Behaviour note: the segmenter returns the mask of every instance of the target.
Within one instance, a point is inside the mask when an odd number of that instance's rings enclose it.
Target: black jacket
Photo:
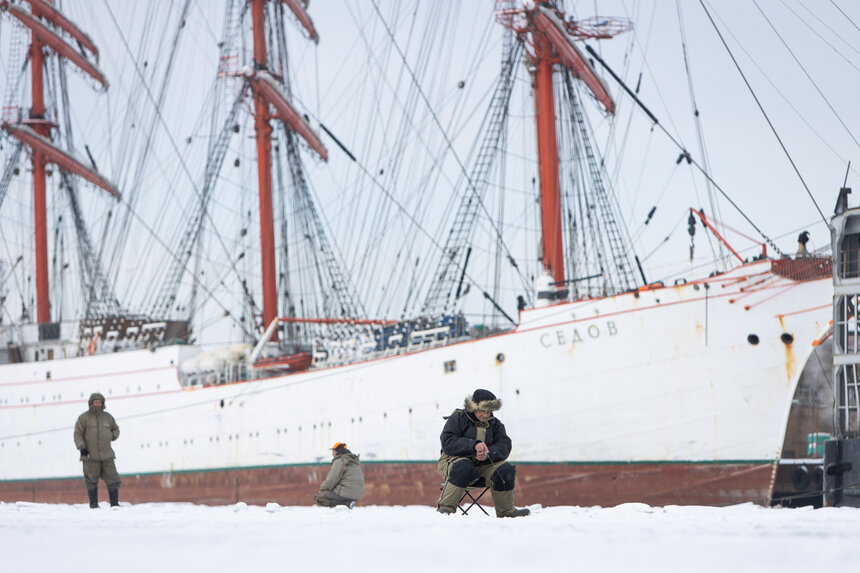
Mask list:
[[[485,423],[481,422],[471,414],[461,410],[455,410],[447,420],[440,437],[443,453],[451,456],[464,457],[475,457],[475,445],[479,442],[476,438],[478,426],[487,425],[485,442],[489,449],[489,458],[475,463],[492,463],[504,460],[510,455],[512,443],[505,430],[504,424],[493,416]]]

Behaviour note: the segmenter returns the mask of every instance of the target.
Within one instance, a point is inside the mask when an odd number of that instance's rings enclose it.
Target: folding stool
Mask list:
[[[469,511],[476,505],[484,514],[489,516],[488,512],[483,507],[479,501],[482,497],[490,488],[485,483],[482,478],[479,478],[465,488],[465,490],[458,503],[458,507],[463,515],[467,515]],[[440,490],[444,490],[447,480],[442,482]],[[464,510],[463,505],[469,502],[471,499],[471,503]],[[475,497],[472,493],[477,490],[481,490]]]

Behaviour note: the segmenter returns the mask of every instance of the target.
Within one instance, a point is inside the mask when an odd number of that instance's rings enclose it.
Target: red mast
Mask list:
[[[48,269],[46,207],[46,184],[45,159],[41,152],[33,148],[32,155],[34,194],[35,244],[37,312],[38,323],[46,323],[51,321],[50,312]],[[32,79],[32,103],[29,115],[35,131],[50,139],[50,127],[45,119],[45,111],[43,81],[43,58],[42,45],[37,35],[33,32],[30,50]]]
[[[605,86],[574,43],[577,38],[608,38],[631,28],[628,24],[608,19],[578,22],[565,19],[565,15],[547,2],[534,0],[529,2],[515,3],[508,0],[497,0],[496,18],[501,24],[515,32],[531,49],[529,56],[534,67],[533,78],[540,185],[542,240],[542,261],[544,267],[561,289],[565,279],[558,150],[553,79],[553,67],[558,64],[567,68],[584,83],[609,114],[614,113],[614,103]]]
[[[263,303],[262,314],[262,323],[265,329],[277,315],[277,298],[272,200],[271,153],[271,126],[269,122],[268,104],[261,93],[255,91],[254,96],[256,144],[257,148],[258,188],[260,211],[260,225]],[[265,21],[264,0],[252,0],[252,22],[254,37],[254,64],[257,70],[265,70],[267,66],[267,58],[265,38]],[[271,339],[277,341],[277,331],[273,331]]]
[[[51,130],[54,125],[46,117],[44,94],[44,58],[49,49],[73,63],[107,89],[108,85],[102,73],[85,56],[74,49],[59,35],[34,16],[41,17],[65,31],[97,57],[97,49],[85,34],[52,7],[39,0],[28,0],[31,6],[32,15],[17,6],[10,5],[5,0],[0,3],[0,7],[19,21],[31,31],[30,55],[32,86],[32,98],[28,118],[14,123],[5,123],[1,126],[12,136],[30,147],[33,167],[35,270],[36,280],[37,314],[36,318],[38,323],[52,322],[49,293],[46,198],[46,162],[53,162],[62,169],[80,176],[118,197],[118,193],[114,186],[99,174],[53,144]]]
[[[262,310],[262,325],[266,329],[278,315],[277,302],[274,228],[272,200],[271,118],[279,120],[300,136],[324,162],[328,159],[327,151],[306,120],[299,114],[268,70],[265,25],[265,0],[250,0],[254,42],[254,69],[243,73],[250,85],[254,96],[255,124],[257,154],[258,188],[260,211],[260,229],[263,303]],[[293,0],[281,0],[296,15],[315,43],[318,38],[312,22],[301,4]],[[270,340],[278,341],[277,331],[273,330]],[[270,105],[275,109],[275,114],[270,114]]]
[[[564,277],[564,266],[561,225],[561,212],[559,186],[559,173],[554,95],[553,88],[553,53],[551,45],[544,35],[534,35],[534,54],[536,70],[534,74],[534,95],[536,111],[537,142],[539,167],[541,219],[542,228],[543,266],[556,282],[563,285]]]

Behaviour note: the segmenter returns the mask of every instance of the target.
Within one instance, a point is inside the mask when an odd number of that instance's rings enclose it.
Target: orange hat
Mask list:
[[[342,448],[344,449],[346,448],[346,444],[341,442],[337,442],[329,449],[333,450],[337,450]]]

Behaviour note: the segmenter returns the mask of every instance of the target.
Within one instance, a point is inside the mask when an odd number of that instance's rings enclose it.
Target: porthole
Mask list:
[[[755,334],[749,334],[747,338],[748,342],[752,345],[756,345],[760,343],[759,337]]]
[[[784,333],[780,336],[780,340],[785,344],[788,345],[792,343],[794,339],[793,340],[793,336],[789,333]]]

